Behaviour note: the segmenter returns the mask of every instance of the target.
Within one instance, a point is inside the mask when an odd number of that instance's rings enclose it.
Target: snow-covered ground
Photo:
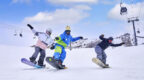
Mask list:
[[[94,51],[94,49],[73,49],[72,51],[68,50],[67,51],[67,56],[64,63],[69,68],[65,70],[56,70],[48,65],[49,64],[45,63],[49,69],[36,69],[34,68],[21,63],[20,60],[22,57],[29,58],[32,54],[34,51],[34,49],[30,47],[23,47],[11,46],[7,46],[1,45],[0,48],[1,53],[0,54],[0,80],[144,80],[144,45],[143,45],[136,47],[126,47],[110,48],[106,50],[107,56],[108,56],[107,61],[111,67],[112,68],[103,69],[99,67],[91,61],[92,57],[95,57],[96,55]],[[47,56],[52,56],[53,52],[54,51],[48,50],[47,51]]]

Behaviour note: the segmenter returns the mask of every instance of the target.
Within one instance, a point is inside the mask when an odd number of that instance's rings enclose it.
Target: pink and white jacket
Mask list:
[[[51,47],[54,43],[54,40],[46,33],[42,32],[38,32],[33,29],[32,28],[32,32],[38,37],[38,40],[36,44],[37,47],[41,47],[40,48],[45,50],[47,47]]]

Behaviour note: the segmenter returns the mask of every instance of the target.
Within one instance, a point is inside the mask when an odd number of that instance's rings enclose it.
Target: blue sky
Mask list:
[[[30,39],[33,37],[31,32],[26,26],[27,22],[28,23],[32,24],[35,28],[36,30],[41,31],[45,31],[46,27],[52,28],[53,32],[53,37],[58,35],[62,33],[64,30],[66,25],[70,25],[72,29],[72,35],[77,36],[82,36],[87,37],[92,39],[97,38],[100,34],[104,34],[107,36],[105,37],[121,35],[126,32],[131,32],[132,34],[132,31],[130,27],[131,25],[127,23],[126,18],[126,16],[122,16],[119,13],[120,10],[119,7],[120,0],[1,0],[0,3],[0,44],[8,44],[15,45],[15,41],[19,41],[18,45],[19,44],[29,43],[27,42],[33,39]],[[136,16],[140,17],[141,21],[140,23],[137,23],[137,25],[140,25],[139,28],[143,28],[142,25],[144,25],[144,1],[142,0],[121,0],[124,2],[124,6],[127,6],[129,11],[130,11],[128,15],[127,16]],[[18,32],[22,31],[24,35],[25,35],[23,39],[14,37],[13,35],[15,30]]]

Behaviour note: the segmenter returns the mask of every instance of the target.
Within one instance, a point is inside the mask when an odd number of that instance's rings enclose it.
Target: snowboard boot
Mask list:
[[[34,60],[37,58],[31,57],[29,58],[32,63],[36,64],[37,62]]]
[[[41,68],[45,68],[47,66],[44,64],[38,64]]]
[[[109,64],[104,64],[106,65],[102,68],[109,68]]]
[[[65,67],[65,65],[63,65],[61,60],[56,60],[56,64],[58,64],[58,66],[62,69],[66,68]]]
[[[45,63],[44,65],[43,62],[44,61],[40,60],[38,61],[38,65],[42,67],[42,68],[46,67]]]
[[[105,64],[105,66],[109,67],[109,64]]]
[[[103,64],[106,66],[103,68],[108,68],[109,66],[110,65],[105,63],[107,62],[103,62]]]

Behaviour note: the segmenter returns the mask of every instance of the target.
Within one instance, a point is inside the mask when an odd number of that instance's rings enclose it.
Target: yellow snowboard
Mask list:
[[[64,67],[64,69],[68,69],[68,67]]]
[[[109,66],[107,66],[97,58],[92,58],[92,61],[99,66],[103,68],[109,68]]]

